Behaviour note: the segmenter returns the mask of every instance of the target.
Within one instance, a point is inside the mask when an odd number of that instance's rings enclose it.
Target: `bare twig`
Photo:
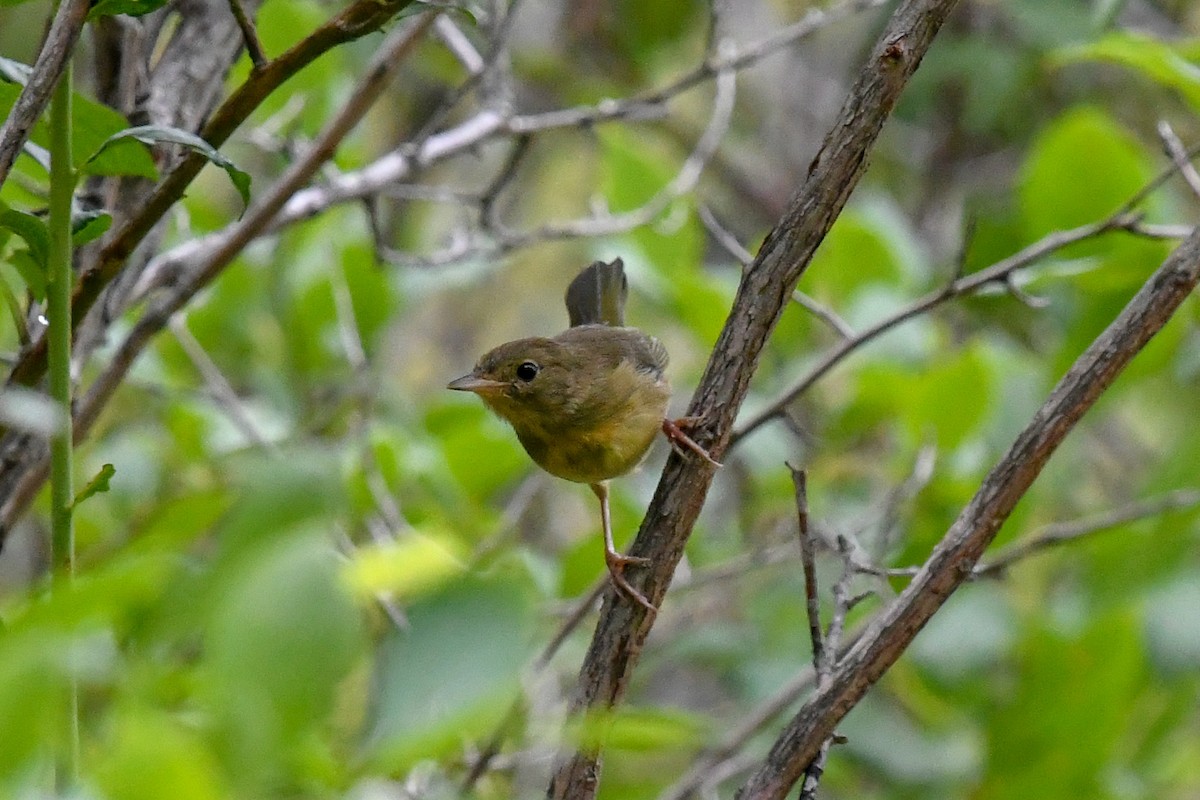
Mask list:
[[[1123,524],[1200,506],[1200,489],[1180,489],[1162,496],[1133,502],[1098,515],[1074,520],[1052,523],[1031,533],[1025,538],[1007,547],[990,560],[974,566],[969,579],[1001,575],[1022,560],[1039,554],[1058,545],[1108,531]],[[856,572],[884,578],[915,577],[921,569],[915,566],[886,568],[876,566],[852,555],[851,559]]]
[[[207,385],[214,400],[234,425],[255,446],[274,449],[274,445],[263,435],[233,388],[219,368],[190,331],[184,319],[180,314],[172,317],[169,323],[170,330]]]
[[[719,244],[745,268],[753,262],[753,256],[716,217],[707,205],[701,203],[698,208],[699,217],[709,232]],[[830,327],[841,338],[846,339],[854,337],[854,330],[835,311],[796,288],[792,294],[792,299]]]
[[[479,75],[485,69],[486,63],[484,58],[450,16],[443,14],[434,22],[434,30],[437,35],[458,60],[471,76]]]
[[[260,71],[265,68],[269,60],[265,53],[263,46],[259,38],[253,22],[247,14],[240,0],[229,0],[231,11],[242,33],[247,53],[253,65],[255,71]]]
[[[818,690],[782,732],[764,762],[737,794],[738,800],[761,800],[783,798],[818,752],[836,724],[899,657],[927,621],[958,586],[967,579],[979,557],[1062,440],[1146,343],[1158,332],[1200,281],[1200,235],[1198,231],[1178,247],[1103,333],[1080,356],[984,482],[908,587],[872,624],[841,661],[830,686]]]
[[[730,773],[721,767],[736,757],[756,735],[793,705],[815,686],[815,670],[810,667],[805,667],[736,725],[719,744],[702,754],[682,777],[660,795],[658,800],[683,800],[694,796],[705,787],[711,786],[728,777]]]
[[[0,187],[5,183],[17,156],[26,143],[34,125],[43,112],[68,60],[72,55],[90,7],[90,0],[64,0],[59,5],[45,42],[34,64],[30,76],[0,129]]]
[[[827,675],[830,667],[829,657],[826,653],[820,617],[819,595],[815,565],[815,553],[809,530],[809,517],[807,495],[807,484],[805,471],[788,464],[793,480],[798,522],[798,532],[805,587],[805,605],[810,637],[813,665],[819,678]]]
[[[1137,217],[1127,210],[1123,209],[1107,219],[1065,231],[1056,231],[1007,258],[969,275],[954,280],[944,287],[917,300],[834,347],[799,380],[762,408],[739,423],[733,434],[731,443],[735,444],[783,412],[785,408],[836,366],[867,343],[898,326],[954,298],[974,294],[990,284],[1006,284],[1012,274],[1033,264],[1042,258],[1067,246],[1112,231],[1125,229],[1137,223]]]
[[[1103,514],[1070,521],[1051,524],[1036,532],[1031,536],[1006,548],[986,563],[980,565],[973,570],[973,576],[992,575],[1006,571],[1014,564],[1030,556],[1071,541],[1105,531],[1127,523],[1161,515],[1169,512],[1195,508],[1200,505],[1200,490],[1180,489],[1159,497],[1128,504]]]
[[[210,254],[168,291],[154,301],[118,347],[111,360],[80,400],[76,413],[77,438],[86,435],[142,350],[183,305],[222,271],[248,243],[263,230],[286,201],[332,156],[341,140],[349,133],[386,87],[390,78],[432,22],[432,14],[425,14],[408,25],[398,26],[383,43],[344,106],[325,128],[303,158],[293,163],[277,183],[256,202],[234,228],[221,248]],[[8,529],[44,480],[45,463],[44,458],[25,470],[0,512],[0,531]]]
[[[1167,154],[1175,165],[1183,179],[1196,197],[1200,199],[1200,175],[1190,160],[1187,150],[1180,139],[1166,120],[1161,120],[1158,124],[1157,129]]]

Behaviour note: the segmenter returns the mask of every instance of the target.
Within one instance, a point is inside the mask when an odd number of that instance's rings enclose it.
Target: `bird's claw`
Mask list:
[[[686,451],[693,453],[714,466],[719,468],[723,465],[711,457],[708,452],[691,438],[685,429],[696,427],[701,421],[701,417],[684,417],[673,420],[665,417],[662,424],[662,429],[674,449],[682,455],[686,455]]]
[[[606,551],[605,559],[611,581],[617,591],[645,609],[649,614],[657,615],[657,608],[638,590],[632,586],[624,576],[624,568],[629,565],[642,566],[649,564],[651,560],[643,557],[628,556],[612,551]]]

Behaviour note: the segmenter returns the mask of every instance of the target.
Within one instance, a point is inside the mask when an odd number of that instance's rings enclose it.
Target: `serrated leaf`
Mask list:
[[[49,238],[47,226],[41,219],[31,214],[14,209],[2,209],[0,213],[0,228],[8,229],[22,238],[28,246],[28,251],[39,265],[44,269],[46,264],[49,244]]]
[[[89,10],[88,20],[93,21],[105,16],[125,15],[134,16],[141,16],[154,11],[166,4],[167,0],[101,0]]]
[[[110,488],[110,482],[115,473],[115,467],[110,463],[106,463],[84,488],[77,493],[72,504],[72,508],[78,507],[83,502],[94,495],[108,492]]]
[[[72,220],[72,242],[76,245],[82,245],[95,240],[102,236],[112,225],[112,217],[108,213],[94,210],[74,213]]]
[[[106,149],[122,141],[131,139],[150,145],[165,143],[177,144],[201,155],[225,171],[241,197],[244,205],[249,205],[250,176],[236,166],[201,137],[182,129],[164,126],[147,125],[128,128],[118,132],[109,137],[89,160],[97,159]]]

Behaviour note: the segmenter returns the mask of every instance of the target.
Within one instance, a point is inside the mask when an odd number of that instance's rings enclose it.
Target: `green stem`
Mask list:
[[[72,94],[72,68],[69,58],[53,95],[50,113],[50,149],[51,153],[48,263],[47,267],[48,373],[51,396],[60,410],[62,425],[51,438],[51,500],[52,562],[58,575],[69,580],[74,574],[72,455],[73,428],[71,417],[71,294],[73,281],[72,258],[72,201],[76,180],[72,162],[71,98]],[[69,735],[62,771],[59,776],[60,784],[73,785],[77,774],[79,750],[79,722],[77,686],[72,679],[70,690],[68,729]]]
[[[63,424],[51,440],[52,521],[54,565],[61,571],[70,574],[74,563],[71,504],[73,497],[71,462],[72,458],[70,350],[71,346],[71,320],[70,297],[72,285],[71,206],[76,177],[71,163],[71,68],[68,64],[55,91],[50,114],[51,174],[49,223],[50,240],[47,291],[49,378],[50,393],[62,412]]]

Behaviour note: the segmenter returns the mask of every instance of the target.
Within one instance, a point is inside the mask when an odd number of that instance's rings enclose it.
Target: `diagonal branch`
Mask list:
[[[907,0],[897,9],[871,53],[840,114],[783,217],[744,274],[729,317],[718,340],[687,415],[700,418],[693,435],[718,461],[728,446],[733,420],[746,394],[762,350],[796,284],[866,167],[867,155],[901,93],[947,16],[956,4],[955,0]],[[651,559],[647,575],[633,577],[638,589],[656,605],[662,601],[711,483],[714,468],[704,461],[671,456],[630,555]],[[639,606],[618,601],[610,591],[583,666],[574,703],[577,710],[613,706],[621,701],[653,621]],[[599,750],[588,748],[575,753],[559,765],[548,792],[552,798],[593,798],[599,782]]]
[[[300,70],[333,48],[377,30],[413,1],[409,0],[358,0],[279,57],[254,70],[244,83],[218,108],[200,134],[212,147],[220,147],[265,99]],[[180,198],[208,161],[202,156],[192,152],[163,180],[146,200],[140,213],[130,220],[105,243],[96,262],[82,273],[72,301],[72,317],[76,324],[82,321],[103,290],[119,273],[134,250],[163,216]],[[8,384],[32,385],[40,380],[46,368],[44,336],[23,353],[9,376]]]
[[[73,52],[90,8],[90,0],[65,0],[59,6],[46,40],[36,60],[30,77],[0,129],[0,187],[4,184],[18,155],[25,144],[34,125],[45,109],[55,86]]]
[[[908,587],[872,624],[839,664],[832,682],[814,695],[781,733],[766,759],[737,794],[738,800],[772,800],[785,797],[836,725],[898,658],[951,593],[972,574],[974,565],[1063,439],[1133,358],[1163,326],[1200,281],[1200,234],[1198,230],[1177,248],[1109,326],[1076,361],[1002,459],[996,465]]]
[[[381,94],[396,71],[432,23],[438,12],[427,12],[412,24],[397,27],[381,45],[355,88],[335,118],[328,123],[303,158],[293,163],[275,185],[255,202],[220,247],[195,264],[172,288],[154,301],[120,344],[109,363],[81,398],[75,411],[77,441],[85,436],[142,351],[192,297],[215,278],[273,219],[289,198],[308,182],[320,167],[332,157],[337,147]],[[45,452],[42,448],[31,453],[23,465],[6,465],[10,473],[23,466],[5,500],[0,509],[0,542],[44,482],[46,470]],[[0,486],[8,476],[0,470]]]

